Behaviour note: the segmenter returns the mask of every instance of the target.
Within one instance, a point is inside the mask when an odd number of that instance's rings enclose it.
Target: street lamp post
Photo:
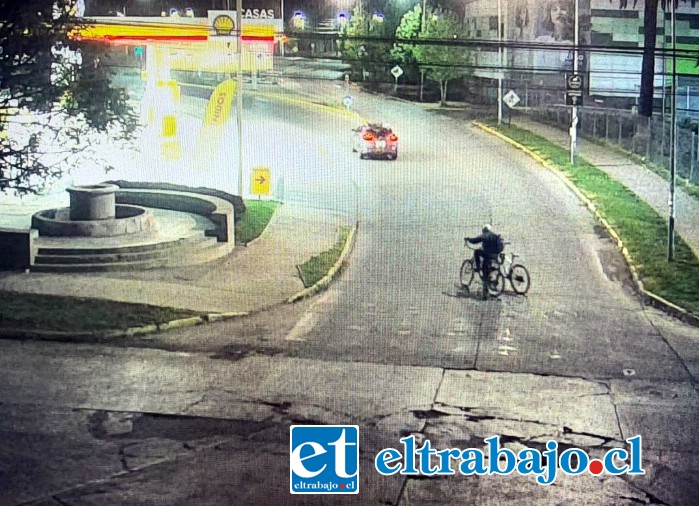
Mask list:
[[[280,10],[281,8],[280,17],[282,21],[282,36],[280,42],[280,56],[284,57],[285,53],[285,44],[284,39],[285,35],[284,12],[284,0],[280,0],[280,5],[281,3]]]
[[[675,207],[675,195],[677,164],[677,127],[676,116],[677,94],[676,49],[676,15],[675,2],[671,1],[671,8],[672,54],[672,84],[670,97],[671,99],[671,150],[670,169],[669,200],[668,239],[668,262],[673,261],[675,247],[674,240],[675,220],[676,214]]]
[[[236,96],[237,100],[236,109],[237,126],[238,134],[238,195],[243,198],[243,124],[242,111],[243,103],[242,96],[243,92],[242,71],[243,56],[242,37],[242,0],[236,0],[236,16],[237,38],[237,51],[238,55],[237,76],[237,91]]]
[[[420,30],[420,35],[424,34],[424,29],[426,21],[426,0],[422,0],[422,12]],[[420,83],[420,92],[419,101],[421,102],[423,101],[424,87],[424,80],[425,72],[423,68],[420,71],[421,78]]]
[[[579,46],[579,0],[575,0],[574,25],[574,39],[573,62],[573,73],[575,76],[578,72]],[[570,133],[570,163],[574,165],[577,145],[578,105],[572,105],[572,117]]]
[[[497,21],[498,25],[497,29],[498,33],[498,106],[498,125],[501,125],[503,113],[503,80],[502,76],[503,70],[503,59],[502,36],[502,13],[501,0],[498,0],[497,5]]]

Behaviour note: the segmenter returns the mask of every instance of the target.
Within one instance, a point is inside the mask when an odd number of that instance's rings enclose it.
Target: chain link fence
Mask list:
[[[669,169],[672,149],[671,138],[671,122],[669,116],[655,115],[651,118],[642,117],[631,111],[614,109],[599,109],[583,107],[579,109],[578,132],[583,136],[606,143],[642,157],[646,160]],[[679,177],[695,184],[699,184],[699,137],[696,124],[685,121],[677,126],[677,173]],[[571,123],[571,107],[561,106],[531,107],[526,110],[527,115],[542,122],[556,125],[567,129]]]

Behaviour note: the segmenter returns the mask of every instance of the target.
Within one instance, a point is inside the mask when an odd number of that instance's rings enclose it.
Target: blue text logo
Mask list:
[[[292,494],[358,494],[359,458],[359,427],[352,425],[293,425],[290,430],[290,490]]]

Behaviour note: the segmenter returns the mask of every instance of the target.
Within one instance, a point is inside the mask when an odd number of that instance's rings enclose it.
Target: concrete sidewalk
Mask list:
[[[653,208],[660,216],[668,217],[669,183],[661,177],[623,155],[601,145],[579,138],[578,143],[578,155],[597,167],[622,184]],[[699,258],[699,200],[691,196],[678,186],[676,192],[676,231]],[[511,118],[512,124],[545,138],[555,144],[565,148],[570,147],[570,138],[567,131],[541,123],[523,116]]]
[[[73,274],[33,273],[0,273],[0,290],[94,298],[171,307],[209,313],[234,312],[248,312],[263,309],[283,302],[304,289],[296,267],[311,257],[331,248],[338,239],[340,227],[347,224],[347,218],[329,211],[291,204],[283,204],[278,209],[262,235],[248,246],[239,246],[229,256],[206,264],[188,267],[124,272]]]

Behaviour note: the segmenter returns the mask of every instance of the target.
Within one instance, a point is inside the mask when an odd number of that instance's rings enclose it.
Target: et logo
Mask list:
[[[295,425],[290,427],[290,494],[358,494],[359,458],[359,427],[352,425]]]

